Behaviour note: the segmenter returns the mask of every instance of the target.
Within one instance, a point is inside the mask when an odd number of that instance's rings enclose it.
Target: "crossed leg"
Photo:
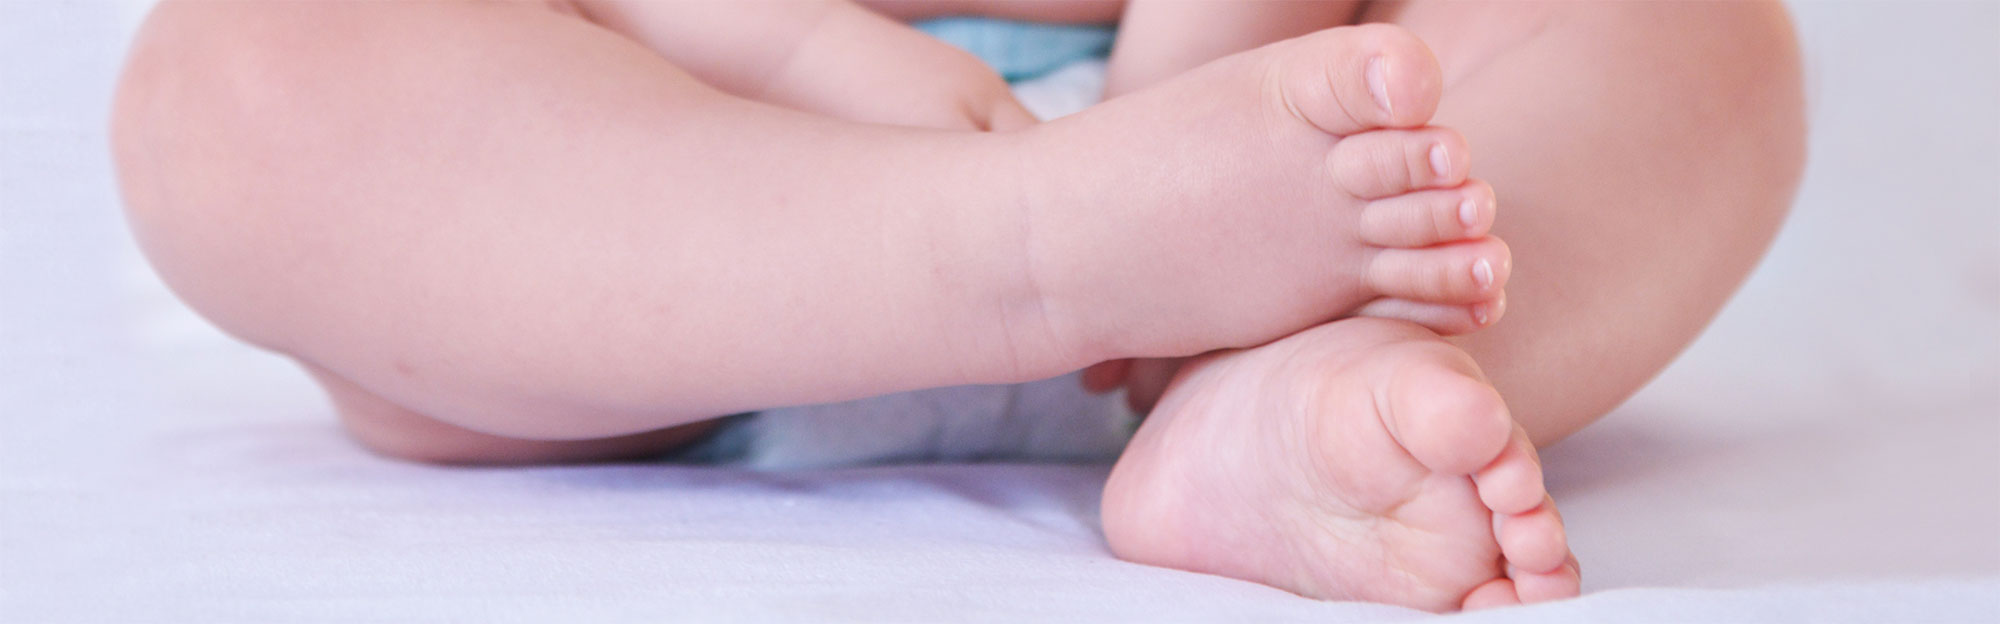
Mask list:
[[[1513,243],[1522,278],[1509,284],[1509,319],[1490,331],[1451,339],[1482,364],[1537,444],[1551,443],[1592,422],[1638,390],[1701,332],[1767,249],[1788,210],[1803,168],[1805,134],[1802,71],[1788,17],[1780,3],[1604,3],[1507,6],[1438,2],[1414,2],[1373,6],[1362,19],[1400,23],[1434,45],[1449,85],[1438,118],[1464,132],[1482,157],[1475,169],[1494,183],[1503,215],[1495,229]]]
[[[1128,559],[1255,580],[1313,596],[1358,598],[1439,609],[1529,602],[1575,595],[1578,571],[1542,482],[1532,441],[1547,444],[1593,421],[1638,388],[1699,332],[1760,256],[1787,208],[1801,167],[1803,132],[1798,63],[1783,10],[1774,5],[1485,5],[1421,2],[1371,5],[1361,19],[1399,23],[1432,45],[1446,74],[1445,96],[1436,121],[1464,132],[1504,208],[1494,230],[1510,241],[1524,273],[1510,285],[1507,323],[1448,342],[1414,327],[1364,318],[1338,321],[1260,347],[1195,358],[1184,366],[1135,364],[1129,391],[1164,388],[1159,404],[1113,473],[1104,501],[1105,531],[1115,551]],[[1213,5],[1217,11],[1256,10],[1250,5]],[[1259,46],[1258,36],[1244,36],[1235,47]],[[1172,33],[1156,33],[1140,41],[1173,41]],[[1159,67],[1141,66],[1135,75],[1160,74]]]
[[[465,352],[429,363],[391,355],[365,385],[352,367],[330,363],[363,342],[332,337],[361,323],[394,322],[400,343],[462,340],[494,316],[434,318],[457,287],[482,280],[486,296],[517,290],[491,281],[531,282],[540,322],[621,307],[561,305],[580,288],[629,300],[661,296],[629,290],[632,267],[661,264],[672,230],[640,248],[620,248],[616,231],[671,220],[674,199],[640,182],[669,186],[679,172],[656,151],[679,141],[697,145],[703,128],[662,111],[720,112],[712,105],[794,129],[778,140],[795,142],[818,131],[871,132],[856,125],[829,124],[732,100],[696,81],[731,85],[724,69],[691,75],[584,20],[564,1],[397,5],[304,4],[284,6],[163,3],[136,42],[113,125],[134,226],[163,275],[199,310],[244,339],[292,354],[327,388],[354,436],[379,452],[415,459],[454,462],[547,462],[625,457],[677,443],[697,433],[687,429],[628,434],[639,427],[587,421],[617,417],[622,408],[554,404],[516,381],[572,383],[594,366],[575,360],[476,393],[509,405],[495,410],[478,399],[450,408],[409,409],[412,394],[437,398],[438,382],[499,361],[525,363],[576,350],[566,346],[537,358],[468,359]],[[746,36],[732,40],[777,45],[773,72],[760,86],[773,93],[797,94],[787,60],[814,40],[835,45],[877,29],[908,33],[923,49],[903,60],[934,59],[978,69],[977,60],[887,20],[841,19],[827,8],[790,42]],[[497,436],[424,415],[442,411],[478,415],[543,412],[550,422],[608,428],[601,434]],[[592,228],[583,247],[532,230],[536,212],[558,206]],[[536,351],[546,336],[504,330],[456,346]],[[513,253],[447,252],[452,235],[499,226],[476,235]],[[607,253],[656,257],[592,275],[573,272]],[[593,357],[673,353],[626,339],[624,347],[596,344]],[[485,259],[480,270],[434,264],[443,254]],[[739,133],[706,149],[721,155],[748,139]],[[979,110],[937,124],[982,125]],[[618,392],[571,389],[562,394],[607,399]],[[551,181],[568,188],[537,200],[535,188]],[[563,325],[604,328],[616,318],[602,317]],[[928,76],[935,66],[907,62],[899,68]],[[883,115],[895,101],[877,109],[850,109],[854,116]],[[565,159],[573,144],[604,150]],[[431,282],[430,286],[398,294],[396,283]],[[659,332],[666,324],[652,322],[625,337]],[[746,29],[785,26],[781,21],[737,23]],[[369,281],[361,291],[342,291],[350,277]],[[808,109],[816,100],[800,97],[782,104]],[[438,217],[452,224],[443,230],[419,224]],[[335,223],[304,226],[317,215],[334,216]],[[612,176],[614,185],[581,182],[596,175]],[[672,298],[661,298],[651,309],[673,311]],[[235,237],[231,245],[204,243],[216,236]],[[635,128],[622,137],[602,131],[615,127]]]
[[[1658,90],[1634,89],[1632,84],[1590,84],[1605,93],[1592,93],[1594,98],[1582,98],[1582,103],[1570,102],[1584,107],[1583,110],[1566,110],[1560,106],[1551,106],[1539,98],[1502,97],[1511,94],[1518,96],[1521,85],[1545,86],[1546,81],[1551,80],[1549,74],[1573,78],[1578,75],[1595,75],[1595,74],[1565,74],[1545,67],[1551,63],[1538,63],[1537,61],[1566,61],[1572,63],[1580,60],[1573,57],[1577,56],[1575,44],[1580,41],[1600,46],[1615,42],[1621,44],[1628,43],[1629,37],[1615,37],[1610,39],[1594,39],[1554,27],[1558,25],[1575,25],[1586,20],[1580,19],[1554,20],[1558,16],[1546,16],[1549,20],[1536,34],[1508,42],[1503,38],[1500,42],[1509,45],[1498,46],[1500,49],[1511,49],[1510,53],[1473,58],[1487,60],[1485,68],[1505,67],[1507,59],[1527,57],[1528,61],[1520,63],[1533,71],[1522,71],[1517,81],[1491,80],[1474,83],[1474,78],[1483,74],[1479,71],[1471,71],[1462,62],[1457,62],[1456,65],[1448,64],[1447,69],[1454,78],[1454,87],[1469,90],[1476,84],[1486,84],[1486,89],[1493,92],[1495,105],[1475,109],[1452,109],[1452,102],[1462,102],[1466,96],[1461,91],[1456,100],[1447,100],[1447,111],[1456,111],[1462,118],[1447,116],[1441,120],[1467,128],[1467,135],[1475,131],[1498,137],[1515,139],[1511,144],[1503,141],[1481,148],[1488,153],[1532,154],[1546,161],[1549,158],[1577,158],[1581,163],[1565,163],[1577,166],[1579,169],[1569,173],[1602,174],[1609,181],[1591,180],[1585,186],[1601,186],[1600,190],[1633,192],[1634,197],[1621,197],[1626,206],[1636,205],[1642,208],[1662,208],[1660,204],[1648,204],[1648,201],[1662,201],[1660,197],[1672,199],[1665,207],[1682,211],[1665,213],[1673,216],[1665,219],[1659,215],[1638,209],[1641,215],[1611,213],[1609,217],[1601,209],[1605,204],[1602,202],[1578,202],[1566,192],[1575,180],[1548,179],[1547,170],[1564,171],[1552,166],[1521,166],[1509,174],[1521,178],[1519,186],[1534,187],[1538,180],[1546,195],[1529,196],[1550,202],[1550,205],[1569,206],[1574,210],[1568,213],[1556,211],[1552,213],[1559,216],[1544,222],[1544,228],[1511,233],[1519,245],[1527,246],[1526,237],[1549,243],[1557,250],[1579,251],[1576,246],[1565,247],[1565,243],[1573,244],[1579,240],[1599,246],[1582,245],[1584,251],[1597,249],[1623,252],[1628,249],[1649,250],[1628,239],[1633,231],[1646,234],[1662,233],[1665,246],[1681,250],[1690,244],[1685,238],[1688,231],[1709,227],[1714,227],[1714,221],[1685,219],[1690,207],[1678,205],[1689,190],[1686,187],[1690,182],[1712,184],[1727,188],[1730,180],[1743,178],[1716,177],[1718,173],[1746,175],[1748,179],[1757,179],[1755,175],[1772,173],[1771,162],[1777,163],[1777,177],[1758,180],[1767,186],[1773,178],[1784,184],[1785,162],[1781,153],[1775,160],[1760,160],[1754,157],[1740,159],[1741,153],[1718,159],[1721,163],[1717,168],[1690,167],[1662,154],[1686,154],[1685,143],[1691,137],[1716,140],[1723,142],[1723,149],[1738,149],[1755,140],[1730,143],[1726,139],[1742,137],[1728,136],[1721,132],[1687,134],[1691,131],[1723,126],[1722,122],[1735,120],[1724,116],[1742,114],[1741,107],[1711,107],[1705,110],[1699,109],[1693,112],[1706,113],[1708,116],[1694,115],[1692,121],[1715,124],[1715,126],[1689,129],[1689,118],[1679,118],[1680,125],[1675,125],[1673,113],[1687,113],[1689,111],[1656,105],[1658,100],[1653,100],[1654,105],[1632,108],[1640,113],[1633,115],[1605,116],[1605,108],[1614,108],[1621,104],[1646,104],[1649,97],[1674,101],[1676,98],[1661,98]],[[1524,437],[1506,433],[1512,429],[1511,427],[1480,427],[1480,431],[1491,432],[1500,431],[1502,436],[1467,437],[1464,439],[1433,440],[1413,432],[1430,431],[1452,431],[1451,427],[1430,426],[1438,422],[1492,422],[1511,423],[1503,413],[1500,418],[1490,418],[1494,413],[1490,402],[1480,405],[1477,401],[1467,401],[1466,405],[1448,407],[1437,411],[1436,404],[1406,404],[1400,406],[1393,400],[1386,404],[1401,408],[1400,414],[1425,416],[1427,417],[1405,423],[1402,419],[1377,418],[1378,423],[1399,423],[1395,425],[1382,425],[1396,428],[1382,430],[1362,430],[1371,434],[1388,434],[1395,445],[1394,450],[1405,454],[1397,456],[1391,453],[1389,457],[1414,461],[1422,469],[1412,468],[1411,470],[1426,470],[1431,472],[1415,472],[1416,480],[1406,480],[1403,483],[1438,484],[1442,487],[1453,485],[1459,494],[1436,498],[1422,496],[1406,500],[1441,501],[1460,506],[1467,501],[1464,475],[1479,472],[1484,481],[1474,490],[1479,504],[1496,512],[1524,509],[1519,515],[1530,515],[1537,522],[1547,522],[1553,513],[1532,513],[1545,505],[1536,505],[1534,496],[1540,480],[1523,478],[1527,466],[1519,457],[1509,459],[1510,450],[1518,455],[1521,449],[1526,448]],[[1603,296],[1590,289],[1603,285],[1591,282],[1597,277],[1632,279],[1636,274],[1640,278],[1654,278],[1653,284],[1660,284],[1660,278],[1672,278],[1678,275],[1681,279],[1679,282],[1670,280],[1663,287],[1677,295],[1683,292],[1704,292],[1701,286],[1712,286],[1716,283],[1713,265],[1697,264],[1693,268],[1671,267],[1664,271],[1648,266],[1635,267],[1638,268],[1630,273],[1599,276],[1589,272],[1570,276],[1573,279],[1555,283],[1566,288],[1554,288],[1548,296],[1556,303],[1563,303],[1561,295],[1570,295],[1582,300],[1575,301],[1585,311],[1630,312],[1620,307],[1631,302],[1611,295],[1630,294],[1610,287]],[[1476,397],[1484,386],[1476,370],[1468,370],[1465,363],[1451,364],[1434,346],[1439,343],[1423,334],[1410,334],[1402,329],[1370,330],[1384,335],[1397,331],[1401,336],[1389,336],[1376,342],[1400,346],[1382,346],[1383,351],[1423,353],[1430,355],[1406,356],[1419,363],[1411,369],[1441,375],[1441,384],[1454,384],[1464,390],[1446,393],[1448,398]],[[1659,72],[1652,66],[1669,60],[1679,63],[1690,61],[1669,55],[1664,58],[1636,55],[1637,59],[1606,55],[1613,57],[1610,61],[1600,58],[1586,58],[1588,62],[1613,63],[1610,67],[1587,67],[1582,69],[1632,69],[1633,67],[1654,70],[1654,73],[1668,73],[1664,82],[1671,83],[1672,89],[1667,93],[1675,96],[1685,97],[1685,92],[1691,89],[1696,93],[1720,97],[1742,94],[1741,85],[1726,82],[1718,89],[1713,75],[1685,76],[1673,75],[1670,72]],[[1746,228],[1753,243],[1746,253],[1741,247],[1701,251],[1711,251],[1702,259],[1739,257],[1743,267],[1753,260],[1764,238],[1768,237],[1770,226],[1758,231],[1756,211],[1743,206],[1742,197],[1730,194],[1727,191],[1712,191],[1711,189],[1696,189],[1696,190],[1710,190],[1716,194],[1707,199],[1719,198],[1737,209],[1732,215],[1740,220],[1748,218],[1752,222]],[[1504,531],[1495,531],[1493,536],[1486,537],[1490,552],[1492,549],[1507,555],[1510,564],[1531,565],[1531,566],[1562,565],[1560,557],[1564,550],[1551,544],[1517,544],[1493,543],[1494,541],[1507,541],[1505,537],[1495,537],[1505,533]],[[1636,327],[1642,321],[1650,328],[1662,324],[1661,315],[1667,322],[1680,318],[1673,314],[1663,314],[1658,316],[1638,315],[1604,321],[1607,324],[1626,323],[1609,327],[1599,326],[1596,337],[1601,340],[1615,340],[1635,333],[1648,335],[1643,331],[1646,327]],[[1495,586],[1488,582],[1480,582],[1482,577],[1477,574],[1453,576],[1453,582],[1429,588],[1434,594],[1432,598],[1452,599],[1460,584],[1476,582],[1463,596],[1466,604],[1480,604],[1494,595],[1486,588]],[[1323,595],[1332,595],[1334,592],[1352,592],[1354,595],[1363,595],[1361,591],[1350,582],[1344,585],[1321,585],[1317,587],[1301,584],[1297,579],[1272,578],[1265,581]],[[1520,371],[1534,369],[1534,364],[1516,367],[1502,359],[1497,365],[1495,361],[1482,361],[1500,379],[1500,385],[1519,401],[1522,392],[1507,387],[1506,375],[1520,375]],[[1385,327],[1379,322],[1346,321],[1327,326],[1325,331],[1310,332],[1310,336],[1339,336],[1360,331],[1347,329],[1368,326]],[[1571,131],[1561,141],[1549,141],[1548,135],[1509,135],[1506,131],[1512,129],[1518,134],[1522,126],[1549,131],[1548,123],[1558,121],[1557,128]],[[1383,11],[1391,10],[1403,11],[1394,15],[1414,25],[1422,25],[1424,14],[1416,10],[1421,7],[1391,7],[1381,8]],[[1705,320],[1705,315],[1713,310],[1713,304],[1706,313],[1699,310],[1699,307],[1682,302],[1668,310],[1685,310],[1696,307],[1698,317],[1691,324],[1682,319],[1682,322],[1697,327]],[[1589,342],[1583,344],[1585,356],[1595,353],[1600,360],[1584,360],[1586,364],[1601,364],[1602,360],[1623,355],[1615,352],[1597,353],[1588,350],[1593,345]],[[254,336],[259,330],[256,322],[239,318],[234,327]],[[342,305],[340,297],[336,292],[312,301],[316,305]],[[1618,26],[1646,26],[1648,28],[1659,28],[1658,20],[1632,19]],[[1560,425],[1564,421],[1555,419],[1556,426],[1539,427],[1545,436],[1559,435],[1562,432]],[[1342,363],[1329,360],[1328,369],[1320,371],[1335,379]],[[1350,506],[1349,511],[1372,514],[1374,506],[1359,503]],[[1560,332],[1529,336],[1550,342],[1569,334]],[[1612,147],[1622,146],[1619,141],[1640,144],[1624,152],[1607,149],[1607,144],[1614,144]],[[1560,535],[1559,531],[1516,531],[1519,534],[1528,536]],[[1206,375],[1207,379],[1259,379],[1258,376]],[[1667,184],[1654,177],[1649,186],[1646,179],[1632,180],[1618,176],[1657,176],[1667,178]],[[1610,303],[1591,308],[1581,304],[1589,304],[1592,296],[1599,296]],[[1779,102],[1770,117],[1781,120],[1784,117],[1783,102]],[[1506,588],[1516,598],[1528,598],[1528,592],[1519,588]],[[1717,41],[1696,41],[1694,38],[1682,40],[1683,43],[1693,40],[1712,49],[1721,47]],[[1622,392],[1629,392],[1629,388],[1619,390],[1614,382],[1607,384],[1612,390],[1607,392],[1622,398]],[[1711,298],[1718,303],[1727,294],[1727,286],[1719,289]],[[1658,356],[1662,360],[1679,348],[1679,343],[1668,343],[1665,355]],[[1758,126],[1759,128],[1773,127],[1771,124],[1762,123],[1770,120],[1753,118],[1747,121]],[[1160,419],[1158,422],[1199,422],[1193,418]],[[624,348],[607,348],[603,352],[616,354],[630,353]],[[1658,227],[1648,230],[1643,226],[1680,225],[1680,229],[1661,229]],[[1479,342],[1471,343],[1475,356],[1483,357]],[[1496,485],[1490,488],[1485,485],[1513,482],[1521,487],[1500,487]],[[1480,554],[1482,551],[1479,548],[1461,549],[1455,552]],[[1549,210],[1529,201],[1528,211]],[[1664,323],[1667,327],[1659,332],[1672,335],[1674,323]],[[1512,185],[1517,183],[1495,176],[1500,185]],[[1774,141],[1782,147],[1783,137],[1758,137]],[[1566,81],[1562,87],[1575,91],[1574,80]],[[1636,197],[1646,192],[1659,192],[1662,196]],[[520,284],[502,284],[519,293]],[[1438,20],[1437,27],[1454,24],[1449,20]],[[1533,78],[1540,72],[1544,84],[1534,83]],[[1175,456],[1166,454],[1155,454],[1170,462]],[[1554,37],[1551,33],[1561,31],[1570,38]],[[199,182],[199,179],[174,180],[175,183]],[[1540,141],[1558,143],[1553,147],[1534,143]],[[1599,24],[1597,30],[1583,29],[1586,32],[1602,32],[1604,25]],[[1536,55],[1526,53],[1538,50],[1548,58],[1537,57]],[[1652,373],[1650,369],[1642,369],[1640,379]],[[202,288],[202,284],[186,283],[187,288]],[[1478,447],[1478,452],[1451,450]],[[1516,470],[1492,470],[1495,467],[1516,467]],[[1553,228],[1554,233],[1566,233],[1572,236],[1554,236],[1548,229]],[[270,283],[284,283],[285,279],[270,278]],[[1240,370],[1254,370],[1254,366],[1234,367]],[[1776,217],[1766,218],[1765,223],[1775,224]],[[1789,192],[1787,187],[1774,194],[1779,196]],[[609,46],[601,49],[612,56],[613,50]],[[1511,128],[1496,128],[1495,125],[1513,124]],[[1581,193],[1585,199],[1594,199],[1589,192]],[[198,242],[198,238],[183,239],[181,242]],[[577,392],[580,396],[596,394],[587,391]],[[1729,169],[1730,166],[1741,166],[1745,171]],[[1668,29],[1669,32],[1681,33],[1682,28]],[[202,258],[187,258],[189,262],[203,261]],[[641,175],[632,171],[622,171],[621,174]],[[1201,569],[1201,564],[1187,564],[1192,568]],[[1398,378],[1392,375],[1390,380],[1382,383],[1393,383]],[[1551,413],[1562,413],[1560,404]],[[1570,413],[1589,413],[1589,410],[1575,410]],[[1526,418],[1519,421],[1525,425],[1533,422]],[[1561,62],[1552,65],[1558,69],[1565,67]],[[1478,461],[1493,460],[1482,467]],[[381,219],[393,216],[387,213],[379,215]],[[648,355],[657,351],[637,350]],[[1211,361],[1222,362],[1224,357],[1213,358]],[[1441,475],[1440,479],[1433,479],[1426,475]],[[1509,202],[1520,201],[1510,194]],[[223,310],[220,314],[227,316],[233,312]],[[1461,421],[1456,419],[1472,417],[1472,421]],[[1480,118],[1479,113],[1485,113],[1493,116]],[[641,144],[627,146],[636,149],[643,147]],[[1562,346],[1572,348],[1578,345],[1569,343]],[[1529,383],[1536,380],[1531,376],[1525,378]],[[1474,135],[1474,141],[1481,141],[1480,135]],[[1539,362],[1544,367],[1553,366],[1546,362]],[[1726,87],[1739,87],[1737,91],[1728,90]],[[1198,371],[1189,373],[1189,378],[1196,376]],[[1163,431],[1156,426],[1149,426],[1155,431]],[[1356,396],[1353,393],[1340,394],[1340,396]],[[360,321],[378,320],[377,318],[365,318]],[[1300,457],[1299,454],[1289,454],[1286,457]],[[1555,53],[1549,53],[1547,48],[1555,48]],[[1572,258],[1589,254],[1572,254]],[[1257,353],[1257,349],[1240,353]],[[1655,269],[1650,274],[1642,269]],[[1637,359],[1644,361],[1645,352]],[[1453,526],[1464,525],[1454,520]],[[1351,335],[1343,339],[1353,342]],[[512,391],[513,389],[495,388],[503,391]],[[1551,308],[1566,311],[1572,308]],[[1585,331],[1587,339],[1593,332]],[[1435,32],[1439,28],[1425,27]],[[1795,160],[1791,169],[1795,175]],[[1603,239],[1615,239],[1607,244]],[[1740,279],[1740,267],[1735,276]],[[631,367],[635,369],[645,369],[644,366]],[[1382,500],[1397,500],[1388,496]],[[1395,600],[1393,595],[1383,599]],[[1761,93],[1760,90],[1751,90],[1751,93]],[[1538,127],[1533,121],[1545,124]],[[1571,388],[1570,395],[1578,394]],[[466,215],[467,219],[476,216],[471,214]],[[562,254],[544,254],[545,257]],[[1510,323],[1504,329],[1518,324]],[[1620,158],[1607,158],[1606,156],[1619,156]],[[1602,223],[1591,220],[1597,217]],[[1442,413],[1438,418],[1428,418]],[[1473,514],[1483,513],[1473,509]],[[1633,227],[1633,223],[1638,223],[1640,227]],[[1630,385],[1636,388],[1636,380]],[[441,116],[440,119],[448,119],[448,116]],[[405,322],[404,319],[397,319],[397,322]],[[1575,359],[1566,361],[1575,364]],[[1755,165],[1766,165],[1763,169]],[[1457,518],[1467,517],[1464,513]],[[1521,295],[1515,295],[1519,302]],[[1457,57],[1462,61],[1466,56]],[[1481,69],[1476,64],[1473,69]],[[1733,257],[1729,252],[1737,252]],[[1107,495],[1107,500],[1115,497]],[[1551,557],[1550,553],[1555,553],[1556,557]],[[1265,449],[1248,449],[1248,450],[1265,450]],[[1574,16],[1560,16],[1560,17],[1574,17]]]
[[[1522,6],[1430,1],[1370,3],[1358,19],[1407,27],[1432,47],[1445,71],[1445,94],[1435,122],[1462,131],[1476,153],[1474,169],[1494,186],[1502,215],[1493,231],[1511,244],[1522,274],[1508,286],[1506,322],[1477,334],[1448,338],[1480,362],[1538,445],[1551,443],[1590,423],[1636,391],[1698,335],[1766,249],[1789,205],[1804,163],[1804,120],[1800,62],[1788,19],[1778,3],[1540,3]],[[1142,408],[1156,397],[1174,368],[1141,363],[1130,380]],[[1231,38],[1204,37],[1215,55],[1254,47],[1290,33],[1288,29]],[[1210,10],[1259,11],[1254,4],[1209,3]],[[1165,69],[1141,66],[1133,74],[1158,77]],[[1178,27],[1198,26],[1202,21],[1158,19]],[[1144,36],[1146,41],[1175,42],[1169,33]],[[1127,11],[1136,15],[1148,8],[1136,2]],[[1143,80],[1119,79],[1128,87],[1143,86]]]
[[[845,0],[782,0],[748,3],[637,2],[628,0],[552,0],[545,5],[558,12],[581,17],[639,43],[711,86],[743,97],[843,120],[959,130],[1008,130],[1032,124],[1032,117],[1012,97],[1005,83],[973,56]],[[717,421],[705,421],[628,435],[582,440],[540,440],[492,435],[430,417],[383,398],[338,373],[302,359],[300,363],[328,394],[347,432],[367,448],[386,456],[442,464],[536,464],[624,460],[654,456],[697,440],[712,431]]]
[[[1484,235],[1490,193],[1439,202],[1432,190],[1468,186],[1455,133],[1421,127],[1436,106],[1436,61],[1406,32],[1381,27],[1320,36],[1188,75],[1057,124],[1014,133],[915,131],[803,114],[725,94],[628,38],[548,8],[501,2],[253,5],[167,2],[142,29],[118,95],[112,136],[133,228],[169,286],[228,332],[302,360],[339,393],[365,387],[340,406],[397,406],[487,434],[543,440],[588,440],[627,435],[760,406],[822,402],[923,387],[1039,379],[1115,355],[1180,355],[1259,342],[1378,298],[1427,302],[1443,315],[1415,321],[1452,332],[1491,320],[1478,312],[1506,282],[1505,247]],[[1109,135],[1151,158],[1104,160],[1094,152]],[[1171,319],[1138,313],[1165,305],[1185,310]],[[1234,209],[1252,195],[1268,207],[1253,214]],[[1184,107],[1195,92],[1212,108]]]

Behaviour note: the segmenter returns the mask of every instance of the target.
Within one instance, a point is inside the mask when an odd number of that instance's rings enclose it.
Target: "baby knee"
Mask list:
[[[137,36],[119,79],[112,109],[110,134],[114,167],[128,221],[154,269],[185,302],[226,331],[248,339],[241,330],[254,324],[241,301],[232,303],[240,271],[264,264],[244,255],[258,246],[240,208],[251,204],[241,200],[252,176],[240,164],[259,159],[246,148],[251,122],[239,95],[253,83],[237,73],[227,59],[245,51],[241,16],[222,10],[229,7],[166,1],[157,7]]]

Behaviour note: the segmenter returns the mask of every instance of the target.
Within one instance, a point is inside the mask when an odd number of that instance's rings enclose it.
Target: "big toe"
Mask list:
[[[1419,463],[1437,474],[1468,475],[1492,462],[1504,450],[1514,426],[1502,399],[1494,389],[1467,371],[1473,366],[1440,342],[1438,348],[1413,352],[1403,366],[1394,368],[1383,394],[1388,404],[1383,418],[1393,437]]]
[[[1376,128],[1414,128],[1428,123],[1436,111],[1443,83],[1440,65],[1428,46],[1406,29],[1385,23],[1331,29],[1292,40],[1287,54],[1278,60],[1277,75],[1279,92],[1289,110],[1322,131],[1341,136]]]

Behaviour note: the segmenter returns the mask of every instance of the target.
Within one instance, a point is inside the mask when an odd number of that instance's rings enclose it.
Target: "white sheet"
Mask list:
[[[1122,563],[1106,555],[1094,523],[1103,466],[923,466],[774,474],[649,466],[454,471],[374,460],[341,438],[315,389],[281,361],[228,342],[167,297],[142,266],[123,231],[102,146],[105,103],[122,40],[118,5],[0,2],[0,621],[426,621],[1220,619],[1347,621],[1423,619],[1423,614],[1384,606],[1314,602],[1248,583]],[[1771,257],[1712,330],[1654,385],[1599,425],[1546,453],[1552,489],[1562,502],[1590,593],[1577,600],[1458,617],[1468,621],[1734,620],[1969,621],[2000,619],[2000,204],[2000,7],[1988,4],[1809,4],[1799,10],[1811,61],[1815,128],[1811,167],[1798,211]]]

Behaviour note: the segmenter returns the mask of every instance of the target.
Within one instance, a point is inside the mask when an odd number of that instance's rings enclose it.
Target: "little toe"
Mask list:
[[[1515,597],[1522,603],[1535,603],[1574,597],[1580,594],[1580,573],[1575,561],[1572,557],[1553,571],[1545,573],[1529,573],[1518,570],[1510,570],[1510,577],[1515,590]]]
[[[1508,444],[1494,461],[1473,476],[1482,503],[1498,515],[1509,515],[1525,513],[1544,503],[1547,497],[1540,460],[1524,430],[1516,425]]]
[[[1503,316],[1506,308],[1505,294],[1503,290],[1494,300],[1472,304],[1437,304],[1393,298],[1376,299],[1354,311],[1356,316],[1396,319],[1414,323],[1441,335],[1458,335],[1468,333],[1492,326]]]
[[[1480,239],[1421,249],[1386,249],[1379,252],[1369,267],[1365,283],[1382,296],[1432,303],[1474,304],[1493,301],[1498,298],[1511,272],[1511,255],[1505,243],[1489,236]]]
[[[1420,189],[1455,187],[1465,181],[1469,167],[1469,150],[1462,135],[1448,128],[1428,127],[1414,130],[1381,130],[1352,135],[1336,143],[1327,155],[1328,167],[1335,183],[1351,196],[1372,199],[1389,197]]]
[[[1545,499],[1543,504],[1526,513],[1495,516],[1495,538],[1511,568],[1528,573],[1551,573],[1568,560],[1570,554],[1562,521],[1552,502]]]
[[[1384,198],[1370,203],[1362,212],[1358,229],[1363,241],[1383,247],[1419,248],[1447,242],[1476,239],[1485,236],[1490,230],[1497,212],[1494,194],[1490,186],[1480,180],[1472,180],[1455,189],[1421,191]]]
[[[1395,368],[1386,390],[1387,412],[1383,417],[1391,435],[1415,459],[1426,468],[1438,474],[1465,475],[1489,464],[1502,450],[1513,427],[1503,400],[1493,388],[1454,366],[1429,358],[1435,353],[1423,353],[1406,365]]]
[[[1323,132],[1342,136],[1375,128],[1423,126],[1434,116],[1442,90],[1443,76],[1435,55],[1416,35],[1401,27],[1385,24],[1369,24],[1322,31],[1286,42],[1290,47],[1275,67],[1279,97],[1292,113]]]
[[[1505,577],[1489,580],[1474,588],[1464,599],[1461,606],[1463,610],[1474,610],[1518,605],[1522,602],[1513,581]]]

